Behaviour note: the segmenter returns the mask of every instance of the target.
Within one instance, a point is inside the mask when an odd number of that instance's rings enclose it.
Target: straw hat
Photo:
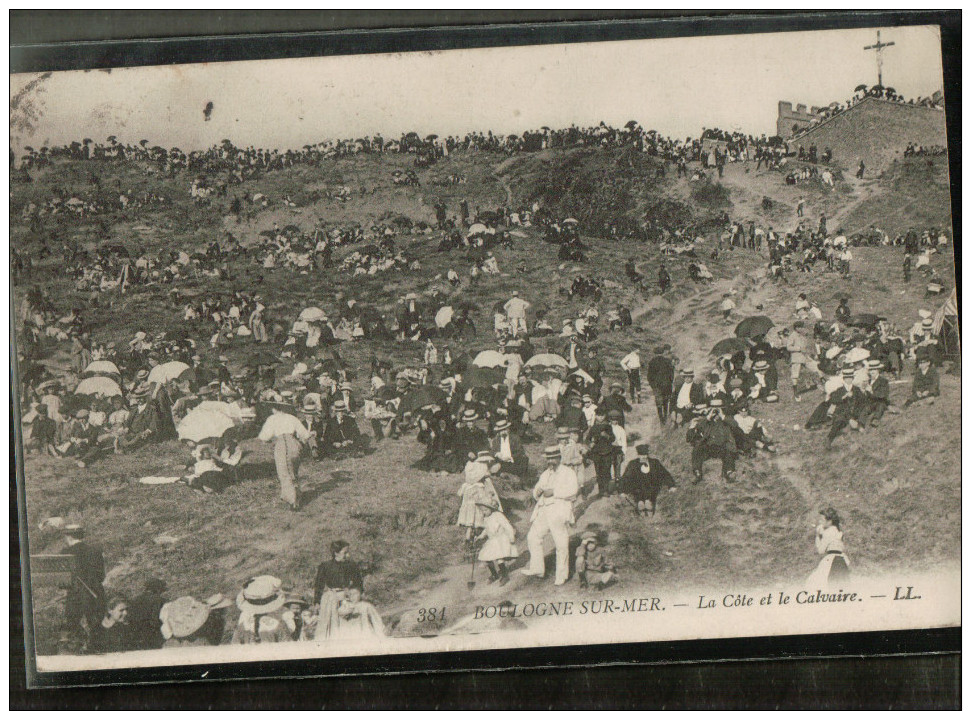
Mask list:
[[[558,445],[549,445],[544,450],[544,457],[547,459],[561,458],[561,453],[560,449]]]
[[[506,419],[501,419],[496,422],[493,429],[497,432],[505,431],[511,429],[511,424]]]
[[[200,629],[208,619],[210,612],[210,607],[205,603],[201,602],[190,596],[183,596],[171,602],[165,603],[160,610],[161,632],[165,639],[189,637]]]
[[[249,579],[237,597],[236,603],[240,611],[261,614],[271,613],[279,609],[284,605],[286,597],[281,589],[282,583],[278,578],[268,575],[262,575]]]

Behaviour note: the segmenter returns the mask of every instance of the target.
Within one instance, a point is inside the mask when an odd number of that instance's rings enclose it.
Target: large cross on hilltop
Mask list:
[[[864,50],[875,50],[878,70],[878,85],[883,87],[882,74],[883,57],[882,52],[887,47],[894,46],[895,42],[882,43],[880,37],[880,32],[878,29],[877,34],[877,43],[864,47]]]

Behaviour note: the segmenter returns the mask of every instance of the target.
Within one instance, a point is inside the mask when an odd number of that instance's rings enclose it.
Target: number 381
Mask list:
[[[418,612],[417,622],[445,622],[446,607],[438,608],[432,607],[430,608],[420,608]]]

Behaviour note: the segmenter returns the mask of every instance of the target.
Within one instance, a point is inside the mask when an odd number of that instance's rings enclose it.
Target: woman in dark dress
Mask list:
[[[358,563],[350,559],[350,545],[346,541],[336,540],[330,544],[331,559],[325,561],[318,567],[314,585],[314,598],[319,604],[317,624],[314,638],[318,640],[330,638],[339,624],[338,615],[339,604],[345,599],[347,591],[353,586],[360,590],[363,586],[363,571]]]

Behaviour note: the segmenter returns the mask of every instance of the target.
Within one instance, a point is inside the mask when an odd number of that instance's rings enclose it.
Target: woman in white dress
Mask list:
[[[819,523],[816,528],[815,541],[816,550],[822,557],[817,567],[807,580],[807,587],[820,590],[845,585],[849,579],[849,561],[845,553],[840,517],[833,507],[826,507],[820,511]]]

